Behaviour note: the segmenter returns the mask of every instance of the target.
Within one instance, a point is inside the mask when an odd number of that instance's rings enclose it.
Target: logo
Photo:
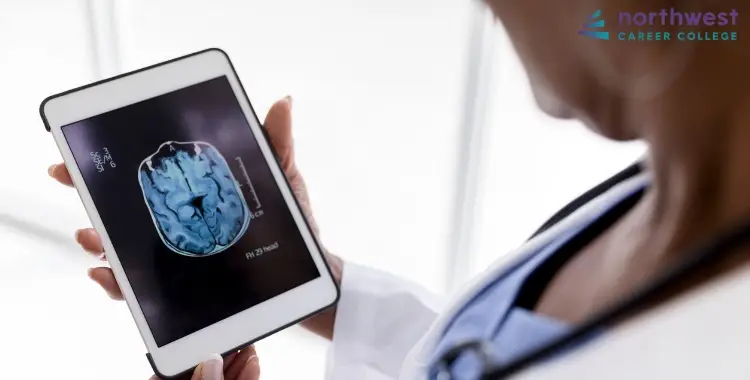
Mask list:
[[[594,39],[605,40],[615,39],[621,41],[734,41],[739,39],[738,27],[739,23],[739,12],[735,9],[717,12],[685,12],[670,8],[643,12],[618,12],[618,26],[614,29],[610,27],[605,30],[606,24],[600,9],[594,12],[584,24],[578,34]]]
[[[604,28],[606,23],[604,19],[600,19],[602,13],[601,10],[598,10],[589,17],[589,21],[583,24],[582,29],[578,31],[578,34],[592,38],[603,40],[609,40],[609,32],[605,31],[599,31],[585,30],[588,29],[600,29]]]

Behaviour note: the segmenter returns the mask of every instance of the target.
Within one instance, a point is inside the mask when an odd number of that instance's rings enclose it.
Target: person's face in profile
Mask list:
[[[574,39],[579,37],[576,33],[576,23],[571,21],[580,18],[576,9],[581,0],[567,0],[563,1],[551,0],[486,0],[488,4],[497,18],[501,21],[525,67],[536,99],[542,110],[554,117],[573,117],[575,105],[569,103],[580,97],[581,88],[584,84],[581,79],[582,73]]]
[[[570,71],[574,68],[575,54],[568,50],[572,42],[570,36],[575,37],[575,29],[570,33],[565,33],[565,20],[572,18],[569,14],[576,0],[559,1],[553,0],[487,0],[488,4],[497,18],[502,22],[527,71],[535,97],[542,110],[554,117],[572,117],[572,108],[563,100],[574,95],[563,90],[571,80],[565,80],[565,83],[557,83],[576,74]]]
[[[543,111],[554,117],[578,119],[602,135],[616,140],[631,140],[641,135],[637,109],[650,100],[674,95],[676,82],[689,75],[684,66],[695,54],[695,43],[649,42],[643,43],[611,40],[605,41],[579,35],[578,31],[596,11],[600,11],[609,28],[617,28],[616,17],[621,11],[642,11],[673,8],[685,11],[700,9],[706,1],[723,3],[728,0],[485,0],[495,15],[505,28],[527,72],[537,102]]]

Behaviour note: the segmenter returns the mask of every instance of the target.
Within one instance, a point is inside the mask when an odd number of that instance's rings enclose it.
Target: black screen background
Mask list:
[[[112,111],[66,126],[62,130],[158,346],[162,346],[319,277],[319,273],[256,141],[243,112],[226,77],[211,80]],[[262,204],[263,215],[252,220],[243,238],[229,249],[209,257],[188,257],[179,255],[166,247],[158,235],[143,197],[137,176],[140,163],[166,141],[202,141],[210,143],[226,158],[236,179],[243,183],[244,176],[233,158],[240,156]],[[110,152],[115,169],[106,164],[103,172],[98,171],[90,156],[90,152],[101,152],[105,146]],[[279,249],[247,260],[244,253],[274,242],[279,242]],[[254,204],[253,199],[246,190],[244,195],[249,207]]]

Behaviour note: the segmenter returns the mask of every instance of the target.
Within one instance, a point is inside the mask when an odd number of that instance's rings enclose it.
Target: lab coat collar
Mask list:
[[[579,349],[529,369],[515,376],[513,380],[560,379],[591,380],[676,379],[746,379],[750,373],[750,271],[750,265],[745,265],[733,272],[663,304],[652,310],[633,318]]]
[[[547,245],[562,233],[571,229],[579,228],[583,225],[590,223],[591,215],[598,215],[601,207],[612,203],[613,199],[621,198],[625,194],[631,194],[635,191],[647,185],[651,179],[650,173],[645,172],[631,178],[617,185],[574,212],[569,216],[509,254],[501,257],[497,260],[483,273],[467,284],[463,290],[447,306],[424,337],[411,352],[405,362],[408,366],[403,369],[401,379],[410,379],[424,378],[416,375],[427,367],[429,353],[436,344],[438,339],[454,315],[478,292],[503,273],[509,264],[518,259]]]

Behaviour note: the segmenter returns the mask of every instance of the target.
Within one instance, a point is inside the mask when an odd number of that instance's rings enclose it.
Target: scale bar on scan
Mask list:
[[[253,197],[253,199],[256,204],[256,208],[259,209],[261,208],[261,203],[254,187],[246,170],[244,163],[241,158],[238,156],[234,158],[238,162],[239,166],[243,173],[246,184],[248,186],[251,193]],[[240,185],[243,186],[245,185]]]

